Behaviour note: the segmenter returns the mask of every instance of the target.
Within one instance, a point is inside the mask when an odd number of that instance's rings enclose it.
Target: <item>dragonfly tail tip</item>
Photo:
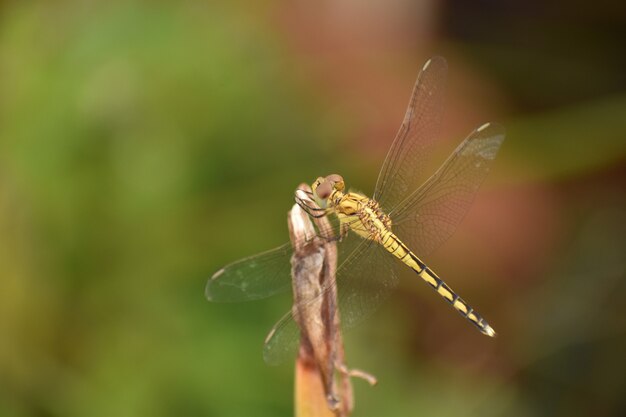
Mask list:
[[[483,330],[483,333],[488,336],[491,337],[496,337],[497,335],[497,334],[493,328],[491,326],[487,325],[486,325]]]

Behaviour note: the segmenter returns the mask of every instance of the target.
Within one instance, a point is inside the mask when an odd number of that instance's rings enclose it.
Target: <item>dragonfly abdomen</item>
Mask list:
[[[459,314],[465,318],[475,326],[484,334],[493,338],[496,334],[492,327],[468,304],[457,294],[423,262],[397,237],[391,231],[387,231],[381,240],[381,244],[393,255],[399,259],[418,274],[421,278],[454,308]]]

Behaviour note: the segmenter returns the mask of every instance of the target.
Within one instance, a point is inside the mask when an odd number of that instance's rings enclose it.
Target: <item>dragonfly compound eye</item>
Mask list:
[[[328,181],[324,181],[326,182],[323,182],[316,188],[315,192],[319,198],[324,200],[328,198],[332,192],[332,183]]]
[[[345,187],[345,184],[343,179],[341,175],[335,174],[331,174],[326,177],[326,181],[333,183],[334,188],[339,191],[343,191]]]

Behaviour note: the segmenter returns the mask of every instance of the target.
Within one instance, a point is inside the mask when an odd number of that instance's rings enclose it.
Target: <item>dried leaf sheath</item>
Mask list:
[[[292,281],[294,297],[293,315],[301,330],[301,339],[296,368],[296,417],[333,416],[348,416],[352,408],[352,388],[349,376],[344,372],[340,372],[341,379],[338,391],[334,376],[337,363],[344,370],[343,345],[339,329],[339,314],[336,307],[336,286],[328,284],[334,279],[337,265],[337,253],[335,241],[318,237],[308,214],[295,204],[289,214],[289,223],[290,237],[295,250],[292,259]],[[331,230],[327,218],[316,219],[317,226],[323,234]],[[325,294],[321,297],[315,297],[321,293]]]

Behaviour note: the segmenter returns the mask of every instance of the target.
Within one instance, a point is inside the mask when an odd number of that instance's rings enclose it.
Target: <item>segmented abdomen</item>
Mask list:
[[[454,308],[460,314],[474,325],[484,334],[493,338],[496,334],[492,327],[440,278],[414,254],[410,250],[407,246],[402,243],[391,231],[386,231],[381,238],[381,243],[385,248],[388,251],[412,269],[430,286]]]

